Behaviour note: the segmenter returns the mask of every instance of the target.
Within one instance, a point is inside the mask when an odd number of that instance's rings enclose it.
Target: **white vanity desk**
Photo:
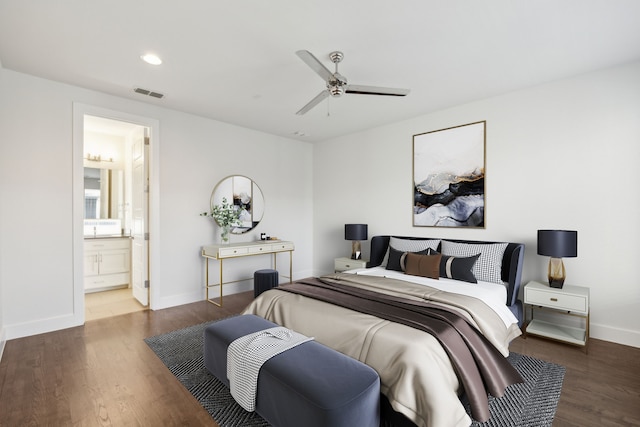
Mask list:
[[[283,252],[289,252],[289,281],[292,281],[292,254],[295,248],[293,242],[276,240],[272,241],[265,241],[249,242],[230,244],[223,244],[203,246],[200,254],[206,259],[206,272],[205,276],[206,284],[206,300],[217,306],[222,306],[223,286],[223,261],[228,259],[259,255],[272,254],[273,264],[273,268],[277,270],[277,254]],[[217,260],[219,263],[219,282],[215,284],[209,284],[209,260]],[[210,299],[209,292],[211,287],[219,286],[219,303]]]

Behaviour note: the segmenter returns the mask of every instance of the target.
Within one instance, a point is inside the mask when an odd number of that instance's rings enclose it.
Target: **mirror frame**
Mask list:
[[[234,206],[249,205],[247,212],[249,216],[242,226],[233,226],[230,231],[233,234],[244,234],[256,228],[264,217],[265,203],[264,196],[262,191],[255,181],[248,177],[243,175],[229,175],[218,182],[211,193],[210,202],[210,208],[212,212],[214,206],[222,203],[222,198],[226,197],[228,202]]]

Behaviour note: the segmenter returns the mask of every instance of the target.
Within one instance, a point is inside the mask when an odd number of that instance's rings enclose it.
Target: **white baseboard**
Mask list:
[[[640,348],[640,331],[612,327],[605,325],[590,323],[590,336],[594,338],[634,347]]]
[[[6,340],[19,338],[46,333],[83,325],[78,316],[71,314],[60,316],[12,325],[5,325],[6,336]]]
[[[205,299],[205,291],[203,289],[196,292],[185,294],[170,296],[154,302],[153,306],[153,310],[158,310],[196,302],[201,301]],[[223,287],[223,296],[232,295],[237,293],[251,291],[254,289],[253,284],[253,279],[248,279],[232,283],[225,283]],[[209,291],[209,296],[212,298],[219,298],[219,291],[216,286]],[[310,277],[314,274],[303,272],[295,272],[294,278]],[[281,284],[288,283],[287,278],[280,277]]]
[[[176,295],[160,299],[159,301],[155,301],[153,305],[153,310],[159,310],[196,302],[205,300],[205,291],[203,289],[196,292],[185,294]],[[251,279],[243,281],[223,285],[223,296],[230,295],[242,292],[253,290],[253,281]],[[213,288],[209,293],[210,298],[219,298],[219,291],[217,288]]]
[[[0,362],[1,362],[5,346],[6,342],[6,333],[4,328],[0,329]]]
[[[317,272],[312,271],[314,270],[307,270],[305,271],[300,271],[294,272],[294,280],[299,280],[304,278],[313,277],[318,277],[327,273],[320,274]]]

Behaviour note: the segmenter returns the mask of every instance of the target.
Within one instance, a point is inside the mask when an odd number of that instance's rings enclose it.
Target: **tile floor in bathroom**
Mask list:
[[[134,312],[146,310],[147,308],[141,305],[133,296],[130,288],[119,289],[100,292],[89,293],[85,294],[85,321],[95,320]]]

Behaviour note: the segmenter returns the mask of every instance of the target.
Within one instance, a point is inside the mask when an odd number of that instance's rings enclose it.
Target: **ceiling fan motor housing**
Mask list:
[[[332,97],[339,97],[345,93],[345,89],[347,85],[347,79],[336,71],[328,81],[327,83],[327,87]]]

